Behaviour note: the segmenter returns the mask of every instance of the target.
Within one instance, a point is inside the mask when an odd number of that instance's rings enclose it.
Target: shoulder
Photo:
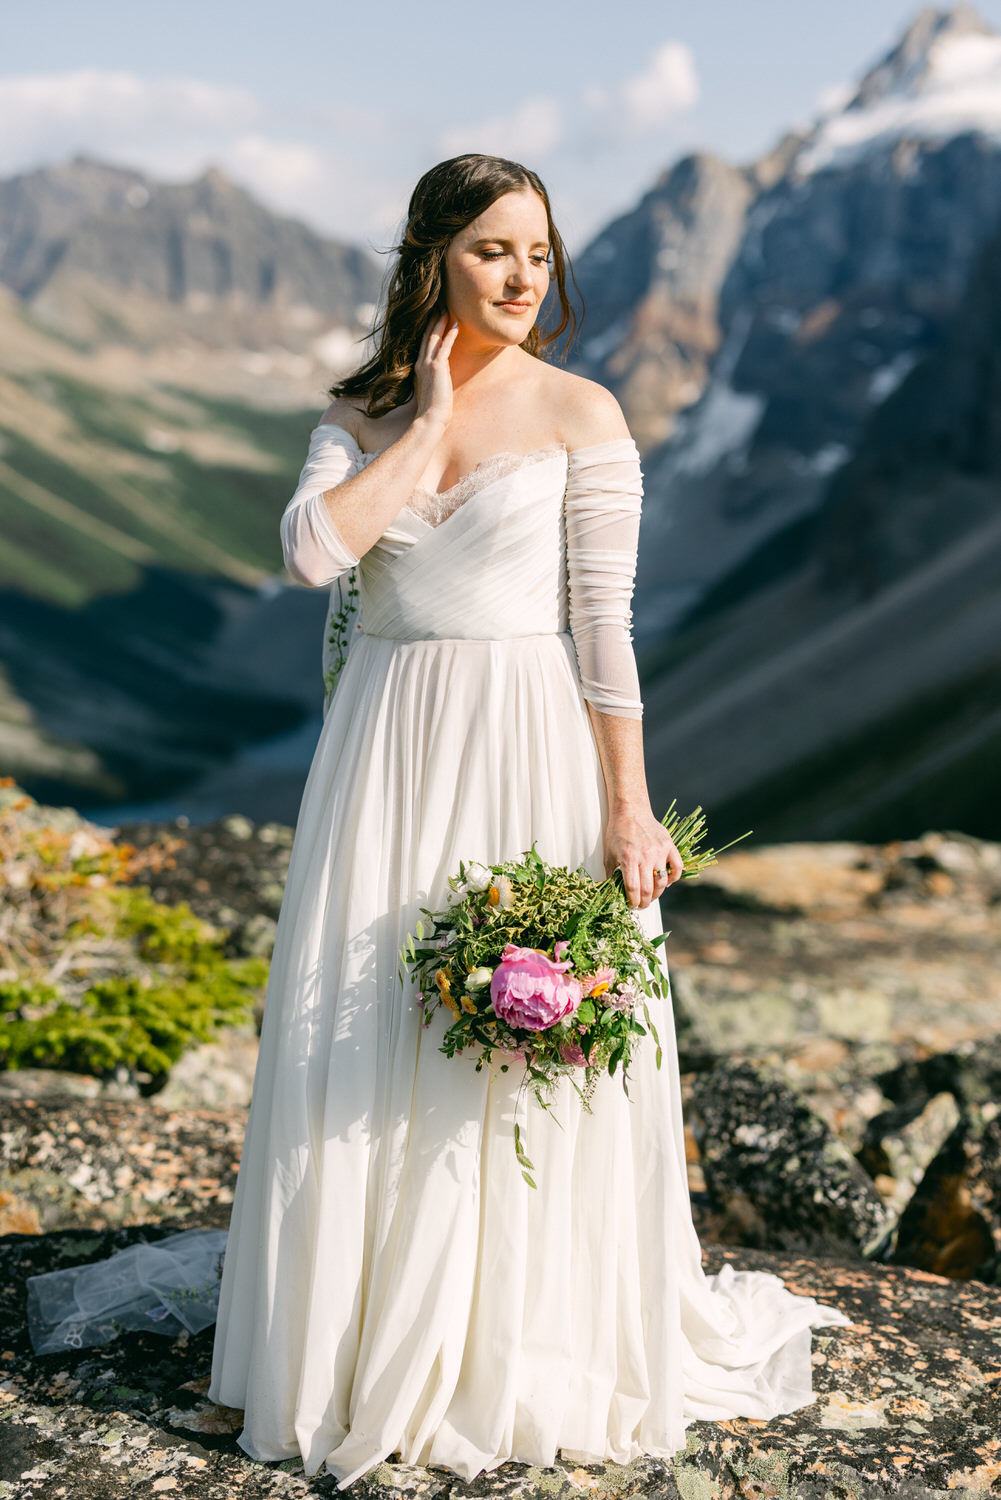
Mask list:
[[[358,443],[361,414],[357,406],[347,398],[342,397],[334,399],[319,418],[317,425],[334,425],[345,429]]]
[[[569,451],[588,445],[632,437],[618,399],[606,387],[595,381],[551,366],[547,374],[551,396],[555,403],[558,430]]]

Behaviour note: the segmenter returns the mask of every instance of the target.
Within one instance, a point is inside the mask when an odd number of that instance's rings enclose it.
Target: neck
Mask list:
[[[449,355],[449,368],[453,391],[457,391],[466,386],[474,384],[479,388],[495,379],[506,379],[511,365],[523,351],[517,346],[492,344],[474,334],[464,338],[461,328]]]

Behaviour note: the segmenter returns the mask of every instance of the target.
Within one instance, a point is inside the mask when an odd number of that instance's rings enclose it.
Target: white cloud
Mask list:
[[[658,46],[645,69],[621,85],[620,95],[625,114],[625,123],[635,134],[657,129],[673,120],[676,115],[692,108],[699,100],[700,90],[693,52],[685,43],[669,41]]]
[[[482,151],[535,163],[574,143],[589,153],[600,145],[618,146],[625,141],[659,132],[679,115],[693,108],[701,94],[693,52],[685,43],[670,40],[657,47],[644,67],[637,73],[618,82],[591,81],[583,86],[577,100],[565,111],[554,98],[540,96],[526,100],[514,110],[441,134],[437,143],[444,157],[467,151]]]
[[[253,186],[255,191],[272,203],[281,203],[291,209],[296,205],[312,204],[315,211],[319,196],[330,191],[333,163],[329,154],[301,144],[276,142],[258,134],[235,139],[226,152],[227,169],[236,177]]]
[[[219,132],[228,135],[256,124],[262,115],[258,102],[246,90],[184,78],[149,80],[128,72],[83,69],[69,72],[0,78],[0,167],[13,171],[32,159],[49,159],[85,148],[96,154],[114,151],[119,160],[123,143],[127,143],[132,158],[148,160],[150,149],[166,160],[186,141],[200,140]]]
[[[554,150],[562,139],[562,117],[559,102],[547,96],[539,96],[524,101],[509,113],[496,115],[471,126],[453,129],[440,134],[437,144],[444,158],[469,152],[492,154],[517,160],[526,157],[536,160]]]

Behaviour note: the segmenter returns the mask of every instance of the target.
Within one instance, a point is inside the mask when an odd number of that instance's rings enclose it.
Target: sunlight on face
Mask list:
[[[521,344],[534,324],[550,284],[550,244],[545,204],[532,188],[505,193],[453,238],[445,255],[445,289],[450,316],[460,322],[459,339],[466,331],[494,343]]]

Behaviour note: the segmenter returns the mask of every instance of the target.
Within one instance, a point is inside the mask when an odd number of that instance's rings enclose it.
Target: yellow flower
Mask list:
[[[488,896],[489,904],[493,905],[497,905],[500,899],[500,895],[497,885],[491,884],[488,890]]]
[[[591,989],[589,993],[592,996],[599,995],[608,990],[610,986],[608,981],[602,981]]]
[[[449,975],[447,969],[438,969],[435,974],[434,978],[442,999],[448,1008],[457,1016],[461,1013],[459,1005],[451,994]]]
[[[475,1014],[477,1010],[475,1002],[468,993],[463,993],[460,998],[462,1009],[469,1013]]]

